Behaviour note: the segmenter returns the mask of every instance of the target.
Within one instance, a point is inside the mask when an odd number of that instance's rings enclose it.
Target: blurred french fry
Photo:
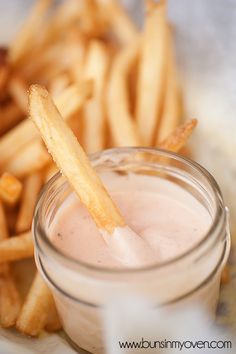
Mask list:
[[[48,314],[46,323],[45,327],[46,331],[50,332],[54,332],[58,331],[62,328],[59,316],[55,305],[54,302],[53,302],[50,307]]]
[[[26,177],[23,187],[23,195],[21,199],[21,202],[19,212],[16,223],[16,233],[21,233],[30,230],[32,222],[32,220],[34,212],[35,205],[37,201],[38,195],[42,186],[42,176],[40,172],[36,172]]]
[[[53,96],[55,97],[60,94],[71,84],[71,80],[68,74],[68,73],[63,72],[65,73],[63,73],[52,80],[51,80],[49,92],[50,91],[52,95]]]
[[[20,297],[18,291],[16,287],[15,282],[10,270],[8,263],[1,263],[0,266],[0,326],[6,328],[15,325],[18,314],[20,310]],[[2,204],[0,201],[0,243],[9,238],[9,234],[7,226],[6,218],[4,209]]]
[[[0,92],[3,91],[7,83],[9,75],[10,69],[9,65],[8,64],[7,56],[8,52],[6,48],[1,47],[0,50]]]
[[[105,146],[105,114],[106,116],[105,107],[105,88],[108,71],[109,63],[109,59],[107,51],[105,46],[101,42],[97,41],[91,41],[88,51],[87,58],[84,70],[85,78],[93,80],[94,89],[94,93],[92,98],[86,102],[84,110],[84,119],[85,129],[84,134],[85,150],[89,153],[93,153],[102,150]]]
[[[26,21],[25,22],[23,27],[16,37],[9,50],[9,59],[11,63],[15,65],[18,64],[22,57],[26,56],[31,49],[31,46],[38,34],[37,31],[40,31],[41,26],[43,22],[44,17],[52,2],[52,0],[37,0],[34,5]]]
[[[182,147],[186,144],[191,135],[192,135],[193,131],[197,124],[197,119],[193,119],[188,121],[182,125],[178,127],[162,142],[158,145],[158,148],[164,149],[169,151],[176,152],[180,151]]]
[[[109,124],[113,140],[116,146],[140,146],[142,145],[137,126],[130,112],[131,108],[129,104],[128,86],[127,82],[130,69],[137,59],[139,47],[139,41],[135,41],[135,42],[127,46],[120,52],[117,55],[114,59],[108,83],[107,94],[107,108]]]
[[[1,275],[0,278],[0,321],[1,327],[6,328],[14,326],[16,322],[18,315],[20,311],[21,303],[20,296],[15,284],[14,279],[11,274],[7,274],[5,275]]]
[[[0,166],[2,166],[12,158],[13,158],[13,162],[17,160],[17,156],[20,150],[27,145],[39,137],[38,132],[33,123],[28,119],[23,121],[13,129],[2,137],[0,139]],[[58,108],[62,115],[65,119],[69,119],[72,114],[77,111],[81,108],[85,100],[89,98],[92,93],[92,83],[88,81],[69,86],[59,96],[55,97],[55,101]],[[12,170],[16,170],[13,165]],[[31,148],[33,151],[34,149],[32,146]],[[16,168],[17,171],[20,168]],[[36,165],[38,163],[35,161]]]
[[[0,243],[3,240],[8,238],[9,236],[9,235],[6,219],[5,214],[4,207],[1,201],[0,202]]]
[[[31,234],[31,232],[27,232],[16,236],[13,236],[7,239],[0,242],[0,263],[10,262],[33,257],[34,253],[34,249],[33,242]]]
[[[39,274],[37,273],[35,277],[26,299],[23,305],[19,316],[17,322],[16,326],[19,331],[24,334],[31,336],[37,336],[41,331],[47,323],[48,315],[53,304],[53,299],[51,293]]]
[[[156,146],[158,145],[158,142],[161,142],[171,134],[179,124],[180,116],[181,112],[179,92],[178,82],[176,68],[173,46],[170,29],[169,28],[168,39],[168,50],[167,69],[167,73],[165,93],[163,108],[163,112],[161,118],[161,119],[157,133]]]
[[[9,236],[8,226],[7,223],[6,216],[5,212],[4,207],[1,201],[0,202],[0,242],[8,238]],[[7,263],[2,263],[4,264],[0,264],[0,276],[2,275],[6,275],[9,271],[9,267]]]
[[[26,115],[28,114],[28,91],[27,93],[28,87],[27,85],[21,77],[14,75],[10,78],[8,89],[11,95],[14,99],[17,104]]]
[[[139,128],[142,140],[145,145],[150,146],[153,142],[154,137],[160,117],[162,101],[164,93],[167,51],[167,39],[168,29],[166,21],[166,5],[164,0],[159,1],[161,2],[156,3],[153,1],[147,1],[148,6],[144,31],[142,37],[142,41],[138,71],[137,84],[137,92],[135,113]]]
[[[23,118],[21,109],[13,102],[11,102],[1,107],[0,108],[0,123],[1,121],[0,128],[0,135],[4,134],[5,133],[10,129],[14,127],[17,123],[19,123],[22,119]]]
[[[102,11],[107,22],[111,30],[115,35],[121,43],[125,45],[130,43],[138,37],[138,31],[134,23],[122,6],[119,1],[115,0],[97,0],[97,3],[102,7]]]
[[[226,265],[223,270],[221,276],[221,281],[224,285],[225,284],[229,283],[230,279],[230,273],[228,265]]]
[[[21,195],[22,189],[22,183],[14,176],[8,173],[3,173],[1,177],[0,178],[0,199],[9,205],[13,205],[17,203]]]
[[[7,164],[4,165],[4,170],[12,174],[18,178],[22,178],[34,172],[42,170],[51,160],[50,156],[43,145],[40,138],[36,138],[33,142],[19,150],[17,154],[9,160]]]

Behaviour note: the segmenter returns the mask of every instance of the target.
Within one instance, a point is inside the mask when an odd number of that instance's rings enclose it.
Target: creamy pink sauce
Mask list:
[[[109,172],[101,175],[102,180],[127,223],[135,233],[131,234],[125,230],[116,230],[113,236],[108,235],[104,238],[96,227],[87,210],[80,202],[77,196],[71,194],[59,209],[50,230],[51,240],[57,248],[67,255],[83,262],[97,266],[110,267],[135,266],[142,264],[162,263],[180,255],[192,248],[204,237],[212,222],[211,217],[205,207],[184,189],[170,181],[158,177],[135,174],[123,175]]]

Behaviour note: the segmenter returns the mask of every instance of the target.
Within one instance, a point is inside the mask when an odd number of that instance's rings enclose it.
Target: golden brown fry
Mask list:
[[[13,157],[13,161],[17,161],[17,156],[20,150],[28,144],[30,143],[35,144],[31,142],[39,137],[38,132],[33,123],[28,119],[22,122],[17,126],[5,135],[0,138],[0,166],[2,166],[6,163]],[[70,116],[81,108],[86,99],[90,98],[92,91],[92,85],[91,81],[82,82],[75,85],[71,85],[58,96],[55,99],[56,104],[63,117],[67,120]],[[9,171],[20,170],[20,166],[16,168],[15,167],[9,168]],[[15,163],[11,162],[10,165],[15,165]],[[34,151],[33,147],[30,148]]]
[[[14,175],[18,178],[22,178],[28,175],[41,170],[48,165],[51,160],[50,156],[43,145],[39,137],[27,146],[25,146],[19,151],[17,155],[10,159],[7,164],[4,165],[4,170]]]
[[[58,313],[55,305],[54,302],[53,302],[49,310],[45,327],[46,331],[50,332],[54,332],[59,331],[62,327]]]
[[[28,18],[25,22],[23,27],[16,37],[9,50],[9,59],[11,63],[15,65],[19,63],[21,59],[27,55],[31,51],[31,47],[34,43],[35,37],[37,38],[38,32],[40,29],[44,19],[44,17],[48,9],[52,2],[52,0],[37,0]]]
[[[224,285],[225,284],[229,283],[230,279],[230,273],[228,265],[226,265],[222,272],[221,277],[221,281]]]
[[[46,90],[39,86],[35,85],[31,87],[30,96],[30,114],[31,118],[39,129],[44,140],[57,165],[73,187],[83,203],[87,208],[99,228],[111,233],[116,226],[124,226],[125,224],[118,210],[93,169],[86,155],[70,129],[63,120]]]
[[[1,327],[7,328],[15,325],[18,315],[20,311],[21,304],[20,297],[13,278],[11,274],[7,274],[5,275],[1,275],[0,278],[0,321]]]
[[[28,87],[27,85],[21,77],[14,75],[9,82],[9,84],[8,89],[11,95],[14,99],[16,103],[25,114],[28,114],[28,91],[27,93]]]
[[[49,90],[54,98],[55,97],[60,94],[71,84],[71,80],[68,74],[69,73],[64,72],[59,75],[50,82],[50,88]]]
[[[0,242],[0,263],[10,262],[33,257],[34,253],[34,248],[32,239],[31,232],[27,232],[16,236],[13,236],[7,239]]]
[[[122,6],[119,1],[115,0],[97,0],[97,2],[102,8],[103,15],[111,30],[122,44],[129,44],[138,37],[138,31],[134,23]]]
[[[93,153],[102,150],[105,146],[105,98],[105,87],[107,76],[108,71],[109,61],[108,53],[105,46],[101,42],[93,40],[95,41],[91,41],[88,51],[87,57],[84,70],[85,74],[85,78],[93,80],[94,86],[94,92],[93,96],[86,104],[84,110],[84,117],[85,131],[84,133],[85,149],[87,153]]]
[[[175,131],[171,133],[171,135],[158,145],[159,148],[167,150],[174,152],[176,152],[180,151],[182,147],[186,144],[192,133],[197,124],[197,120],[196,119],[192,119],[175,129]]]
[[[142,145],[137,126],[130,112],[128,89],[128,77],[129,71],[137,58],[139,46],[139,42],[136,41],[123,49],[114,60],[108,84],[107,101],[107,108],[109,124],[114,143],[118,146],[140,146]]]
[[[159,127],[157,133],[156,146],[162,141],[170,135],[179,124],[181,109],[180,105],[179,92],[178,82],[176,68],[173,45],[171,38],[171,33],[169,28],[168,35],[169,43],[168,48],[167,71],[167,78],[164,101],[163,110]]]
[[[53,299],[51,293],[39,274],[37,273],[35,277],[32,285],[25,301],[23,305],[19,316],[16,325],[17,329],[22,333],[31,336],[37,336],[41,331],[44,327],[47,321],[48,315],[49,312],[53,303]]]
[[[0,92],[4,90],[7,84],[8,78],[9,78],[10,68],[8,64],[7,55],[7,49],[1,47],[0,50]]]
[[[4,207],[1,201],[0,202],[0,241],[1,241],[8,238],[9,236],[9,235],[6,219],[5,214]]]
[[[7,239],[9,237],[9,233],[8,228],[6,217],[4,207],[1,201],[0,202],[0,242],[3,240]],[[9,267],[7,263],[3,263],[5,264],[0,264],[0,275],[5,275],[9,273]]]
[[[0,128],[0,135],[4,134],[5,133],[10,129],[13,127],[22,120],[23,117],[21,109],[14,103],[12,102],[10,102],[0,108],[0,123],[1,121]]]
[[[19,199],[21,195],[22,189],[22,183],[14,176],[8,173],[3,173],[3,174],[0,179],[0,199],[4,201],[6,203],[10,205],[12,205],[16,204]]]
[[[165,1],[162,0],[158,3],[154,3],[153,1],[147,2],[151,5],[147,14],[144,32],[142,39],[142,43],[138,73],[137,82],[137,94],[135,114],[138,123],[139,129],[143,143],[148,146],[152,144],[157,126],[160,118],[162,100],[164,95],[167,48],[167,30]]]
[[[32,222],[32,220],[34,212],[35,205],[37,201],[38,195],[42,186],[42,176],[40,172],[36,172],[26,177],[24,184],[23,193],[23,195],[21,201],[20,208],[16,223],[16,233],[21,233],[30,230]]]

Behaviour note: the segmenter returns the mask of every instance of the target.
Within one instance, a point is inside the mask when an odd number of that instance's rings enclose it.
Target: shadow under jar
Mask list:
[[[91,161],[98,174],[106,172],[112,172],[119,176],[130,174],[150,176],[166,180],[178,186],[197,200],[210,216],[210,228],[194,246],[177,256],[163,262],[157,259],[155,264],[137,268],[116,268],[96,266],[71,257],[55,246],[51,238],[52,227],[61,208],[72,193],[71,187],[59,173],[52,178],[44,188],[36,208],[33,227],[36,263],[39,271],[45,279],[53,294],[64,330],[68,337],[76,346],[96,354],[104,352],[104,347],[102,321],[102,313],[104,305],[115,296],[122,294],[133,294],[154,300],[158,306],[182,306],[188,304],[200,303],[208,308],[209,312],[214,315],[218,299],[221,273],[228,257],[230,246],[230,238],[228,227],[227,209],[225,208],[221,193],[213,177],[203,168],[194,162],[179,155],[157,149],[139,148],[120,148],[103,151],[91,157]]]

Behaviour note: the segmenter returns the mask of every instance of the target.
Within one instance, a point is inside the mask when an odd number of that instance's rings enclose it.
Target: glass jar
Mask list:
[[[111,171],[119,173],[125,173],[129,172],[156,176],[167,179],[179,185],[193,195],[207,210],[211,216],[212,222],[210,229],[196,246],[180,256],[169,261],[135,269],[109,269],[86,264],[80,261],[70,258],[57,249],[50,240],[50,227],[61,205],[72,192],[71,188],[67,182],[59,173],[50,180],[45,187],[38,202],[35,213],[33,228],[35,247],[35,255],[37,267],[52,291],[65,332],[72,342],[78,346],[92,353],[103,353],[102,314],[102,308],[112,297],[127,294],[133,294],[154,300],[157,305],[174,306],[180,306],[197,302],[206,305],[211,313],[215,312],[218,299],[221,273],[228,257],[230,246],[230,238],[228,229],[227,210],[224,205],[221,193],[213,177],[203,168],[196,163],[176,154],[156,149],[140,148],[121,148],[103,151],[91,157],[91,161],[97,172]]]

